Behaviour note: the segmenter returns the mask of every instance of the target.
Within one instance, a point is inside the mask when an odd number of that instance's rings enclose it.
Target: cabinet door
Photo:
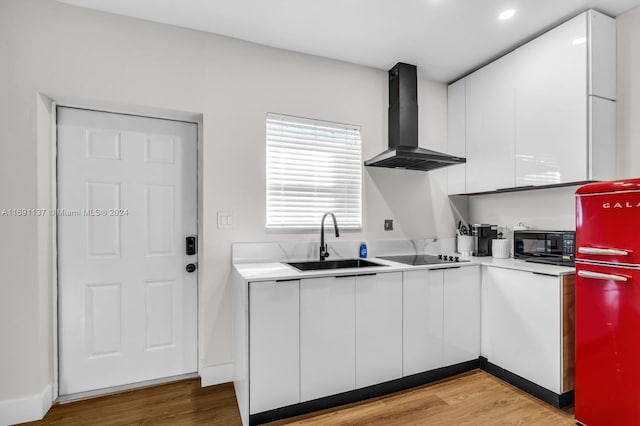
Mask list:
[[[488,267],[482,278],[483,284],[487,286],[487,332],[488,342],[486,347],[488,361],[556,393],[561,393],[561,336],[560,281],[558,277],[492,267]]]
[[[616,100],[616,19],[612,18],[594,10],[590,10],[585,12],[589,21],[589,25],[590,36],[588,40],[590,73],[589,76],[589,95],[597,96],[605,99]]]
[[[441,367],[443,366],[443,270],[419,270],[403,272],[403,377]]]
[[[615,147],[616,133],[616,102],[594,96],[589,96],[589,127],[590,125],[589,139],[591,150],[589,154],[589,180],[613,180],[616,176],[616,151]]]
[[[356,277],[355,319],[356,323],[356,388],[364,387],[402,377],[402,272],[360,276]]]
[[[355,389],[355,277],[327,277],[301,280],[300,287],[300,387],[301,401],[306,401]]]
[[[587,180],[587,93],[587,31],[586,14],[582,14],[533,40],[517,50],[515,111],[516,186],[545,185]]]
[[[299,281],[274,282],[276,281],[264,282],[250,283],[249,294],[250,384],[250,413],[252,414],[300,402],[299,359]]]
[[[466,193],[472,193],[514,187],[515,183],[514,160],[514,63],[513,54],[509,54],[466,77]]]
[[[487,349],[489,341],[488,326],[488,282],[491,280],[487,278],[488,274],[488,269],[491,267],[485,266],[481,266],[481,303],[480,331],[481,335],[480,340],[480,355],[488,359],[488,353]]]
[[[479,267],[461,267],[444,270],[444,342],[443,357],[445,365],[452,365],[458,363],[477,359],[480,352],[480,274]]]
[[[447,151],[449,154],[461,157],[466,157],[466,96],[465,79],[462,79],[448,86],[448,107],[447,111],[448,139],[448,147]],[[448,175],[448,194],[462,194],[466,192],[466,163],[447,167]]]

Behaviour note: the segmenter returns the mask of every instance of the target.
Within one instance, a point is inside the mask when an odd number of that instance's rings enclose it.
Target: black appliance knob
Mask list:
[[[454,261],[457,262],[461,261],[460,260],[458,256],[456,256],[455,258],[454,256]]]
[[[442,260],[443,259],[443,255],[442,254],[438,254],[438,259]]]
[[[453,261],[454,259],[454,257],[453,256],[449,256],[448,259],[449,261]]]

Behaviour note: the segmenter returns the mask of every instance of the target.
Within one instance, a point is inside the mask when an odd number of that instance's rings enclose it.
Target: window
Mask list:
[[[323,214],[332,211],[336,216],[340,228],[349,229],[358,229],[362,228],[361,211],[361,185],[362,173],[360,128],[356,126],[288,116],[269,113],[267,117],[267,228],[293,229],[318,228]]]

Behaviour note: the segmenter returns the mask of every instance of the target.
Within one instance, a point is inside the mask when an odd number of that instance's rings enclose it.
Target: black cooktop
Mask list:
[[[397,256],[378,256],[378,258],[392,261],[409,265],[421,265],[444,264],[463,262],[468,262],[468,260],[461,260],[458,256],[436,255],[399,255]]]

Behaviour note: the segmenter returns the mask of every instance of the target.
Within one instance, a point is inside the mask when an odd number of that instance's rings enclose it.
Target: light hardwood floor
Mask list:
[[[289,424],[300,425],[544,425],[575,425],[572,409],[558,410],[482,371],[475,371],[463,375],[388,396],[273,423],[272,426]],[[90,425],[94,426],[111,425],[240,425],[240,420],[232,384],[200,388],[198,378],[175,383],[157,386],[93,399],[54,406],[42,421],[29,423],[29,425]]]

